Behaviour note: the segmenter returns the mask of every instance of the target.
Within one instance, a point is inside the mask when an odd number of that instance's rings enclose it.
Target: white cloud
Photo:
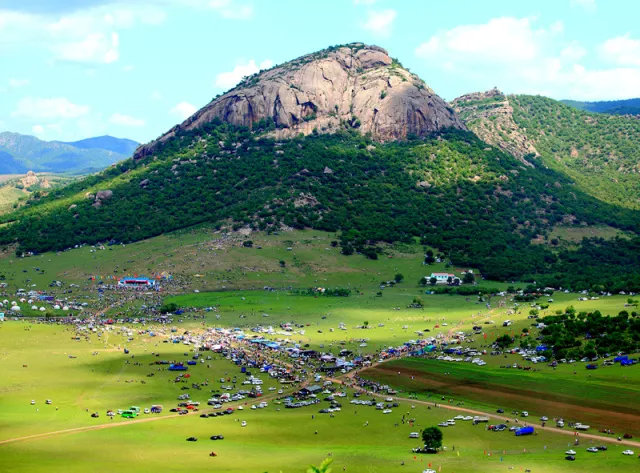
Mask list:
[[[37,136],[43,139],[50,136],[52,138],[59,137],[62,132],[62,125],[59,123],[48,123],[50,124],[43,125],[37,124],[32,126],[32,133]]]
[[[538,52],[538,42],[541,32],[531,28],[531,21],[527,18],[521,19],[506,17],[492,19],[486,24],[458,26],[450,30],[438,33],[416,48],[416,55],[425,59],[430,59],[436,57],[445,57],[451,60],[462,59],[475,62],[507,63],[528,61],[537,56]]]
[[[187,118],[197,111],[197,107],[189,102],[183,101],[175,105],[170,111],[174,115],[178,116],[179,118],[183,120]]]
[[[576,7],[581,8],[587,11],[591,12],[595,11],[597,7],[596,4],[596,0],[570,0],[570,4],[572,7]]]
[[[125,114],[115,113],[109,117],[109,122],[113,124],[118,125],[129,127],[141,127],[145,125],[145,121],[142,119],[136,118]]]
[[[631,38],[628,34],[612,38],[604,42],[600,47],[600,55],[606,60],[615,64],[623,66],[640,66],[640,40]]]
[[[231,88],[241,81],[243,77],[252,75],[264,69],[267,69],[273,66],[273,62],[271,60],[267,59],[263,61],[258,65],[253,58],[244,64],[237,64],[232,71],[224,72],[217,75],[214,83],[217,88],[227,89]]]
[[[89,107],[85,105],[77,105],[62,97],[52,98],[25,97],[18,102],[16,109],[12,112],[12,116],[36,119],[75,118],[85,115],[89,112]]]
[[[10,78],[8,82],[9,86],[13,88],[17,88],[22,87],[28,85],[30,81],[27,79]]]
[[[570,98],[588,100],[596,100],[637,97],[640,93],[640,42],[627,36],[615,38],[604,42],[597,50],[608,58],[616,67],[587,68],[580,61],[590,54],[579,42],[564,40],[563,29],[556,24],[538,27],[536,19],[503,17],[493,19],[481,25],[462,25],[449,30],[439,32],[417,47],[415,53],[433,68],[438,67],[453,76],[464,77],[476,85],[478,89],[489,88],[495,85],[507,92],[549,95],[555,98]]]
[[[560,55],[562,59],[569,61],[577,61],[584,57],[587,53],[586,49],[582,47],[578,42],[572,42],[561,50]]]
[[[103,63],[107,64],[117,61],[119,57],[119,53],[118,49],[119,43],[119,38],[117,33],[113,32],[109,35],[102,33],[91,33],[84,38],[78,41],[67,42],[58,44],[52,47],[58,58],[64,60],[77,62],[98,63]]]
[[[0,48],[19,48],[27,44],[34,45],[50,51],[55,59],[67,61],[95,63],[113,63],[119,58],[119,30],[132,28],[140,24],[155,25],[162,23],[167,15],[157,7],[135,4],[126,5],[115,3],[102,5],[61,13],[52,13],[42,14],[0,9]]]
[[[249,19],[253,14],[253,7],[248,4],[239,4],[230,0],[209,0],[209,7],[218,12],[223,18],[232,19],[242,19],[240,20]]]
[[[386,10],[376,11],[367,11],[367,20],[363,23],[362,27],[366,30],[377,36],[384,37],[389,37],[391,33],[393,23],[396,17],[397,13],[394,9],[387,9]]]

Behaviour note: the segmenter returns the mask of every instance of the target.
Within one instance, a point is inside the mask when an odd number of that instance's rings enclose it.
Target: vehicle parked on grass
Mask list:
[[[532,426],[526,426],[521,428],[520,428],[515,431],[515,435],[518,436],[530,435],[534,434],[534,427]]]

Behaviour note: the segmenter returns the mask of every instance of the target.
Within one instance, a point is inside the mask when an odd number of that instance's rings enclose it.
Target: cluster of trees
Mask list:
[[[469,286],[436,286],[428,290],[436,294],[445,294],[456,295],[469,296],[476,295],[497,294],[501,290],[495,287]]]
[[[563,314],[547,316],[541,320],[547,326],[541,330],[542,344],[551,347],[553,356],[557,359],[568,358],[579,359],[583,357],[591,358],[619,352],[631,353],[640,350],[640,315],[636,312],[621,311],[617,316],[603,316],[599,311],[589,312],[578,312],[572,307],[568,307]]]
[[[418,236],[426,246],[439,249],[456,266],[477,267],[486,278],[500,280],[525,279],[540,281],[540,274],[550,283],[580,289],[569,280],[586,272],[605,288],[640,286],[640,268],[632,262],[640,256],[626,253],[640,246],[639,238],[616,244],[600,241],[586,242],[576,250],[557,252],[546,246],[530,244],[533,237],[546,234],[569,214],[584,224],[606,224],[637,233],[640,229],[640,213],[600,202],[578,191],[566,177],[550,169],[524,167],[518,160],[483,143],[471,133],[452,129],[435,137],[380,144],[352,130],[280,141],[263,137],[258,131],[215,121],[197,130],[181,131],[156,149],[153,155],[127,160],[101,173],[31,199],[25,207],[0,218],[0,245],[18,244],[18,252],[61,250],[83,243],[90,244],[112,240],[130,242],[201,223],[238,228],[248,225],[257,230],[274,231],[285,225],[295,228],[312,228],[340,233],[339,244],[344,254],[360,253],[376,259],[382,250],[381,242],[409,242]],[[112,190],[112,198],[98,200],[93,197],[98,190]]]
[[[317,295],[332,297],[348,297],[351,293],[351,289],[345,288],[327,288],[323,291],[319,290],[316,288],[309,288],[305,290],[293,290],[293,294],[304,295],[319,296]]]

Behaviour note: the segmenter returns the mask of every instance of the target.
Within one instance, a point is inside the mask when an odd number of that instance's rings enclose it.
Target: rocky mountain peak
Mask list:
[[[136,156],[151,154],[156,144],[170,138],[179,130],[194,130],[217,118],[238,125],[251,127],[262,120],[274,121],[275,130],[271,133],[280,139],[300,134],[329,133],[346,128],[355,128],[381,141],[386,141],[405,138],[409,135],[423,136],[447,127],[465,128],[451,107],[418,77],[389,56],[383,48],[356,43],[333,47],[304,56],[246,78],[234,88],[214,100],[154,142],[139,149]]]

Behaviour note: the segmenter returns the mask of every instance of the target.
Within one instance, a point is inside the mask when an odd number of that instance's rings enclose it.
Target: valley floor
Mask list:
[[[0,273],[5,275],[5,297],[11,298],[18,288],[52,291],[59,297],[88,303],[78,314],[129,317],[128,321],[90,329],[83,325],[38,321],[40,313],[23,304],[25,317],[0,322],[0,472],[28,472],[143,471],[300,472],[330,456],[334,472],[420,472],[428,468],[448,473],[520,471],[543,472],[640,471],[640,447],[635,438],[618,442],[615,437],[624,432],[640,435],[636,402],[640,385],[638,367],[605,367],[588,373],[583,363],[563,364],[554,369],[543,363],[533,364],[516,357],[483,355],[485,366],[419,357],[377,361],[383,351],[426,336],[451,341],[458,332],[470,334],[472,325],[482,325],[482,335],[470,336],[463,346],[484,350],[501,334],[517,334],[530,325],[527,303],[516,308],[509,295],[481,301],[475,296],[428,295],[416,282],[424,273],[448,268],[422,265],[422,248],[417,245],[389,247],[387,257],[374,261],[358,256],[344,257],[331,244],[332,236],[318,232],[295,232],[273,236],[253,235],[254,248],[242,247],[242,237],[226,238],[203,229],[129,245],[98,249],[83,247],[61,253],[19,259],[7,254],[0,261]],[[267,408],[250,409],[261,400],[248,398],[225,405],[235,407],[234,415],[203,418],[199,415],[216,410],[206,405],[208,398],[248,379],[239,366],[225,356],[173,341],[181,337],[204,337],[213,327],[241,331],[247,340],[254,336],[337,355],[343,349],[374,360],[371,368],[313,379],[318,363],[302,364],[286,355],[266,350],[251,352],[269,363],[290,367],[301,381],[286,385],[254,368],[248,368],[261,382]],[[457,416],[488,413],[491,423],[516,420],[512,410],[529,410],[530,417],[517,420],[537,426],[535,436],[515,437],[512,432],[493,432],[463,419],[444,429],[444,449],[436,455],[416,455],[410,450],[421,443],[408,435]],[[319,413],[330,405],[320,393],[320,403],[290,410],[284,407],[286,397],[298,389],[331,380],[335,392],[345,391],[340,412]],[[171,272],[173,279],[158,293],[99,290],[100,284],[110,284],[109,275]],[[625,308],[625,295],[580,301],[578,294],[555,293],[546,314],[572,305],[578,310],[597,310],[614,315]],[[538,427],[542,415],[593,424],[576,447],[573,431]],[[185,311],[164,326],[144,318],[145,305],[174,303]],[[162,414],[142,414],[134,420],[106,416],[106,411],[163,404]],[[180,377],[155,361],[185,361],[197,354],[212,357],[189,366],[189,378]],[[303,295],[287,288],[349,287],[349,297]],[[395,387],[397,394],[371,394],[356,385],[360,377]],[[169,411],[187,391],[201,409],[183,416]],[[386,414],[374,407],[351,403],[358,398],[385,402],[388,396],[399,404]],[[380,290],[380,282],[390,280],[401,272],[405,281]],[[588,454],[586,447],[607,444],[608,450]],[[565,450],[577,450],[576,462],[565,461]],[[422,299],[423,308],[410,308],[415,297]],[[617,432],[613,436],[597,432],[606,426]],[[250,344],[238,338],[232,345],[246,348]],[[222,434],[225,440],[211,441],[209,436]],[[631,456],[621,455],[628,448],[636,452]],[[517,364],[531,369],[504,368]],[[48,287],[57,279],[63,286]],[[280,324],[292,324],[288,333]],[[502,327],[507,318],[514,324]]]

